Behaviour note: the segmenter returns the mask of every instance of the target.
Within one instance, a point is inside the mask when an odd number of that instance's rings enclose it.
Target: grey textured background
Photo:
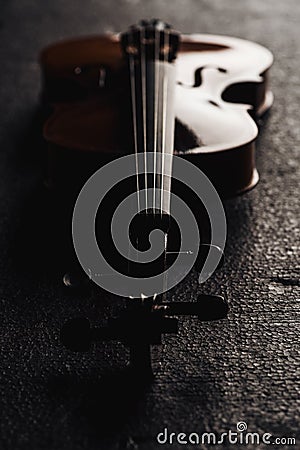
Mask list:
[[[238,421],[247,421],[249,431],[271,433],[275,436],[296,436],[299,425],[299,305],[299,266],[297,260],[297,241],[299,229],[299,126],[300,8],[297,0],[276,1],[272,0],[208,0],[138,1],[55,0],[49,1],[19,0],[1,0],[0,35],[1,70],[0,74],[1,110],[0,135],[0,227],[1,320],[0,449],[76,450],[80,449],[159,448],[154,436],[166,426],[173,432],[234,431]],[[205,324],[183,320],[179,338],[165,338],[165,345],[157,355],[157,378],[152,386],[130,386],[116,371],[124,366],[127,356],[122,346],[115,344],[100,345],[84,355],[73,354],[61,348],[58,337],[60,326],[68,317],[85,315],[96,321],[116,302],[104,293],[71,295],[61,287],[61,269],[47,270],[47,253],[36,252],[37,242],[31,241],[32,251],[24,253],[19,243],[33,240],[24,223],[36,211],[42,212],[40,196],[42,173],[39,159],[40,141],[34,137],[37,124],[33,119],[38,103],[40,76],[37,60],[39,50],[45,45],[60,38],[122,29],[140,18],[154,16],[167,20],[181,31],[228,34],[256,41],[270,48],[276,59],[272,72],[272,86],[276,99],[272,112],[262,131],[257,150],[257,165],[262,179],[254,191],[226,203],[229,231],[225,265],[221,272],[205,286],[205,292],[225,293],[230,304],[230,313],[227,321]],[[198,295],[197,274],[192,274],[173,294],[173,298],[188,300]],[[45,232],[42,237],[46,243],[50,236]]]

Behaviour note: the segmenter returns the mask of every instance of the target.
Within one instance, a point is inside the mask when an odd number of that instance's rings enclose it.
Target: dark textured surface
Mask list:
[[[298,1],[250,0],[243,2],[237,0],[173,1],[69,1],[5,0],[1,2],[0,37],[1,71],[0,75],[1,111],[0,135],[1,153],[0,227],[1,318],[0,449],[112,449],[127,448],[152,449],[161,447],[155,443],[155,435],[166,426],[175,433],[235,430],[237,421],[247,421],[249,431],[267,432],[277,436],[296,436],[299,425],[299,267],[297,259],[297,241],[299,230],[299,155],[300,131],[299,124],[300,10]],[[131,385],[114,371],[125,365],[126,353],[121,345],[100,345],[89,353],[77,356],[61,348],[58,337],[61,324],[69,317],[85,315],[96,321],[113,300],[103,294],[97,299],[88,295],[69,294],[61,288],[61,270],[48,271],[45,251],[36,252],[37,242],[31,241],[32,251],[22,255],[22,242],[32,239],[24,223],[32,219],[32,209],[40,211],[41,172],[38,155],[40,142],[34,139],[34,113],[38,103],[39,81],[38,53],[41,47],[62,37],[121,29],[140,18],[158,16],[169,21],[184,32],[207,32],[233,35],[257,41],[271,49],[277,58],[272,71],[272,85],[276,98],[272,113],[264,127],[258,146],[257,163],[262,180],[255,190],[226,204],[229,227],[226,264],[221,272],[204,287],[206,292],[225,293],[231,307],[228,321],[206,324],[183,320],[180,334],[177,339],[169,337],[157,358],[161,360],[155,382],[150,386]],[[196,274],[192,274],[174,294],[174,298],[184,300],[195,296],[198,288]]]

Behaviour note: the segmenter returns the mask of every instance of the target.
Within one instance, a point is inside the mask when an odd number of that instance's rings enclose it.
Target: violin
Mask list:
[[[255,121],[270,108],[273,98],[267,84],[272,54],[260,45],[230,37],[203,35],[182,35],[160,20],[141,21],[121,34],[71,40],[52,45],[43,51],[40,58],[43,75],[43,99],[51,108],[44,126],[44,137],[48,145],[48,163],[47,186],[72,207],[77,196],[73,217],[73,241],[80,264],[93,281],[113,293],[131,299],[128,309],[117,319],[112,319],[107,327],[91,329],[87,319],[77,319],[63,326],[60,340],[73,351],[87,349],[92,341],[116,339],[129,346],[132,367],[152,374],[150,345],[161,343],[162,333],[177,333],[178,322],[174,315],[195,315],[200,320],[216,320],[226,317],[228,306],[223,297],[200,295],[197,302],[165,302],[164,293],[184,278],[201,254],[198,227],[189,212],[173,194],[175,178],[195,191],[203,189],[213,205],[203,204],[214,211],[208,216],[221,224],[216,233],[212,232],[202,266],[205,281],[212,272],[207,262],[213,252],[224,248],[226,236],[225,216],[217,192],[223,196],[236,195],[254,187],[258,180],[254,156],[258,129]],[[151,233],[158,228],[163,232],[162,252],[153,256]],[[105,206],[101,219],[100,241],[92,230],[97,223],[96,215],[100,200]],[[119,243],[127,231],[132,244],[129,251],[138,254],[126,261],[126,250]],[[97,244],[117,267],[117,275],[100,257]],[[180,216],[179,225],[181,237],[172,221],[176,200]],[[130,174],[135,181],[128,191],[121,183]],[[117,191],[108,199],[100,192],[103,187]],[[131,196],[132,190],[138,206],[132,209],[126,199]],[[112,239],[108,236],[118,222],[120,233]],[[92,266],[97,264],[97,258],[101,259],[100,273],[95,273]],[[184,268],[179,275],[171,269],[182,264]],[[190,175],[190,180],[181,175],[180,170]],[[125,205],[120,214],[118,204]],[[212,258],[218,263],[222,256]],[[118,253],[112,247],[117,243]]]
[[[272,52],[258,44],[233,37],[197,34],[181,35],[161,25],[159,21],[138,25],[132,35],[133,43],[124,44],[124,34],[114,34],[69,40],[54,44],[43,50],[40,57],[43,80],[42,98],[51,106],[51,112],[44,126],[43,134],[48,146],[48,164],[47,185],[53,189],[61,192],[73,185],[76,192],[96,169],[120,156],[132,153],[134,148],[143,146],[143,125],[137,132],[139,143],[134,143],[133,105],[129,61],[134,61],[136,81],[136,113],[142,116],[142,82],[137,72],[137,64],[141,68],[142,62],[137,62],[144,49],[149,80],[155,76],[149,72],[149,58],[158,66],[165,56],[170,63],[172,57],[175,77],[168,101],[168,119],[164,125],[174,130],[173,152],[196,165],[208,176],[222,197],[233,196],[247,191],[255,186],[259,179],[255,164],[255,141],[258,135],[257,120],[272,106],[273,96],[269,88],[269,74],[273,59]],[[163,128],[162,117],[150,104],[155,102],[155,88],[162,99],[164,89],[162,78],[147,82],[147,118],[156,113],[159,123],[153,119],[147,125],[147,149],[153,148],[154,127]],[[169,42],[164,42],[168,35]]]

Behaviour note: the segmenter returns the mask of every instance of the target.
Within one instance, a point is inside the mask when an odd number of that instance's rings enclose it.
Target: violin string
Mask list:
[[[166,62],[168,62],[169,50],[167,51],[166,50],[167,47],[169,49],[169,31],[164,32],[164,43],[163,47],[164,51],[164,57],[163,90],[163,110],[162,133],[162,149],[161,180],[161,216],[163,212],[164,190],[164,179],[165,151],[166,127],[167,106],[168,88],[168,78],[166,72]],[[167,37],[167,46],[166,41],[165,37]]]
[[[155,80],[154,115],[154,145],[153,152],[154,150],[153,173],[153,209],[155,209],[156,195],[155,188],[156,190],[156,157],[158,138],[157,134],[158,130],[158,109],[159,87],[159,82],[160,68],[159,64],[160,60],[159,61],[160,39],[160,30],[157,38],[157,27],[155,27],[155,41],[154,58],[155,72],[154,76]]]
[[[164,60],[163,87],[163,113],[162,128],[162,151],[161,158],[162,156],[161,169],[161,216],[163,213],[164,189],[164,180],[165,176],[164,172],[165,160],[166,128],[167,111],[168,89],[168,82],[167,65],[169,58],[169,30],[164,31],[164,39],[163,43],[164,55],[163,62]],[[162,300],[164,301],[166,297],[167,281],[167,252],[168,238],[168,234],[169,233],[165,232],[164,249],[164,266],[163,287],[163,291]]]
[[[135,157],[136,175],[137,201],[138,211],[140,211],[140,199],[139,176],[138,153],[137,130],[137,123],[136,100],[136,88],[135,71],[135,67],[134,54],[130,52],[129,59],[130,69],[131,91],[132,110],[133,114],[133,120],[134,142]],[[131,41],[132,48],[134,47],[133,36],[132,34],[131,37],[132,43]]]
[[[146,213],[147,215],[148,206],[147,183],[147,129],[146,125],[147,119],[147,107],[146,103],[147,99],[146,94],[146,61],[145,42],[146,36],[145,31],[145,27],[142,27],[142,31],[140,34],[144,36],[141,39],[141,49],[142,47],[141,56],[141,67],[142,89],[142,98],[143,120],[143,134],[144,156],[145,186],[145,205]]]

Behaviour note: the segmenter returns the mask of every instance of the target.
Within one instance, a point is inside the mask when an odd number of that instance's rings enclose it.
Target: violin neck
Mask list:
[[[143,164],[137,164],[137,189],[140,193],[139,199],[140,209],[153,214],[170,214],[170,197],[172,166],[172,157],[174,146],[174,128],[175,124],[174,101],[176,84],[174,60],[176,55],[179,40],[178,35],[167,25],[159,21],[143,22],[122,35],[121,40],[124,52],[127,59],[130,79],[131,106],[132,112],[132,126],[134,149],[135,153],[143,153]]]

